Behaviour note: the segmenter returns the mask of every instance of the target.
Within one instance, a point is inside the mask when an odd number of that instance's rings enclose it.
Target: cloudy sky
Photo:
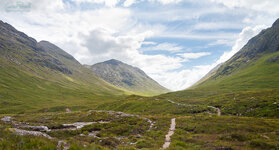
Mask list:
[[[172,90],[182,90],[192,85],[201,78],[216,65],[225,61],[238,51],[249,39],[257,34],[263,29],[269,27],[279,16],[279,5],[278,0],[167,0],[39,0],[0,0],[0,19],[14,26],[19,30],[24,32],[38,41],[45,40],[52,42],[74,56],[78,60],[83,64],[91,65],[95,63],[111,59],[117,59],[137,67],[143,70],[150,76],[162,85]]]

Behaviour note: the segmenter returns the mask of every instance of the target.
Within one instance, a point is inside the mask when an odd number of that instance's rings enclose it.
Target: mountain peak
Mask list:
[[[124,64],[124,63],[118,60],[114,59],[110,59],[110,60],[105,61],[102,63],[114,65]]]

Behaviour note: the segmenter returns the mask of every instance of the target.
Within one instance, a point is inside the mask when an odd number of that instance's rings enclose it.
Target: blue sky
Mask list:
[[[117,59],[129,64],[140,68],[162,85],[172,90],[181,90],[190,86],[199,80],[209,71],[218,64],[227,60],[240,49],[249,39],[257,34],[263,29],[269,27],[279,16],[279,5],[278,0],[271,0],[267,1],[257,0],[150,0],[54,0],[50,1],[46,0],[0,0],[0,19],[11,24],[19,30],[24,32],[37,40],[47,40],[57,45],[72,55],[83,64],[92,64],[110,59]],[[15,6],[19,2],[26,4],[32,4],[30,8],[24,12],[19,8],[11,11],[7,11],[7,6]]]

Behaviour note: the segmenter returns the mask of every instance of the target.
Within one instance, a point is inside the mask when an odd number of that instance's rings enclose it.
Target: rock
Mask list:
[[[96,135],[100,132],[98,131],[95,131],[88,133],[88,136],[96,138],[100,138]]]
[[[41,136],[45,137],[49,139],[53,139],[53,138],[46,134],[38,131],[30,131],[14,128],[10,128],[10,130],[14,133],[22,136],[26,135]]]
[[[57,150],[67,150],[70,148],[70,144],[66,143],[68,142],[62,141],[58,141],[57,148]],[[63,149],[62,148],[63,145]]]
[[[24,128],[26,128],[31,129],[37,131],[51,131],[50,128],[49,130],[47,126],[33,126],[27,125],[23,125],[19,127]]]
[[[275,57],[270,58],[266,61],[269,62],[275,62],[279,60],[279,56],[275,56]]]
[[[80,129],[86,125],[90,125],[94,123],[97,123],[95,122],[75,122],[77,123],[67,124],[63,124],[64,127],[73,127],[73,126],[77,128],[78,129]]]
[[[68,108],[66,108],[66,112],[68,113],[72,111]]]
[[[6,116],[2,118],[1,121],[6,122],[11,122],[12,121],[12,117],[8,116]]]

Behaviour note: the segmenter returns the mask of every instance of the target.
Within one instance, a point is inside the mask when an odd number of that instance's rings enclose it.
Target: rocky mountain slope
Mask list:
[[[106,82],[98,77],[88,69],[82,65],[73,57],[58,47],[46,41],[37,42],[36,40],[17,30],[9,24],[0,21],[0,107],[0,113],[3,112],[16,110],[25,111],[26,109],[48,107],[61,105],[66,107],[68,105],[75,105],[98,99],[102,99],[102,97],[112,97],[125,94],[122,90]]]
[[[90,69],[100,77],[106,81],[118,87],[120,87],[136,93],[138,93],[146,95],[154,95],[163,93],[168,92],[168,90],[160,85],[155,81],[148,76],[141,70],[138,68],[129,65],[117,60],[113,59],[107,61],[95,64],[95,65],[90,66]]]

